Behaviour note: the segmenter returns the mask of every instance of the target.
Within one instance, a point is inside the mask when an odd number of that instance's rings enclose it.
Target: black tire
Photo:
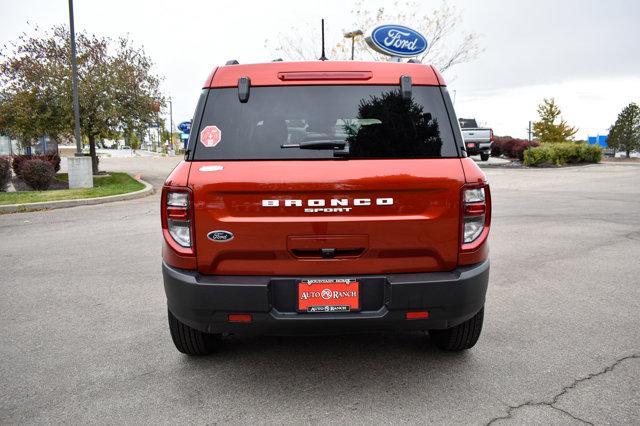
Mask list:
[[[181,322],[168,310],[169,327],[172,339],[178,351],[188,355],[207,355],[216,351],[221,344],[221,336],[219,335],[205,333],[192,328]]]
[[[433,342],[440,348],[447,351],[462,351],[470,348],[474,346],[478,340],[482,330],[484,311],[484,306],[478,313],[468,320],[452,328],[441,330],[429,330],[429,334]]]
[[[490,154],[481,153],[480,155],[481,161],[488,161],[490,157]]]

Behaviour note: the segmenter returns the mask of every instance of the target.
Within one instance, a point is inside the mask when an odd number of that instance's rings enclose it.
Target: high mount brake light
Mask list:
[[[307,71],[303,72],[278,72],[278,78],[284,81],[307,80],[370,80],[373,76],[372,71],[326,71],[320,72]]]
[[[165,188],[166,193],[164,198],[163,213],[166,229],[171,239],[181,247],[187,249],[192,248],[192,219],[191,196],[190,190],[180,189]]]
[[[463,235],[462,244],[470,244],[477,240],[484,230],[486,222],[487,204],[485,189],[487,187],[479,187],[477,188],[467,188],[463,190],[463,202],[464,206],[463,221]]]

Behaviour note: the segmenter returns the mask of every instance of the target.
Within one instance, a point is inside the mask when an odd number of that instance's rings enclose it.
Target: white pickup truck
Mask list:
[[[491,146],[494,140],[493,130],[490,128],[480,128],[478,127],[475,119],[470,119],[460,118],[459,121],[468,156],[480,154],[480,156],[482,161],[488,161],[491,151]]]

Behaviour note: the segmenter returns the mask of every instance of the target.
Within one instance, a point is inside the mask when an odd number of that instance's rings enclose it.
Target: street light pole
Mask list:
[[[172,102],[171,97],[169,97],[170,113],[170,141],[172,148],[173,146],[173,127],[172,108]]]
[[[72,77],[72,92],[74,115],[75,127],[76,151],[75,156],[83,156],[82,149],[82,145],[80,129],[80,118],[78,94],[78,78],[76,52],[75,31],[74,25],[73,4],[73,0],[69,0],[70,37],[71,51]]]
[[[355,37],[352,37],[351,40],[351,61],[355,60],[354,59],[354,51]]]
[[[358,36],[362,36],[363,34],[364,33],[360,30],[357,30],[346,33],[344,36],[346,38],[350,38],[351,40],[351,59],[353,62],[354,58],[355,38]]]

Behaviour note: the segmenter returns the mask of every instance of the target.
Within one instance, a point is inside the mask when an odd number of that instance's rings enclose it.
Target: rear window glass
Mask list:
[[[459,121],[460,127],[463,128],[476,128],[478,127],[475,119],[470,119],[460,118]]]
[[[297,159],[317,159],[343,157],[352,158],[425,158],[458,157],[457,150],[440,89],[432,86],[413,86],[412,99],[403,99],[398,86],[281,86],[277,87],[252,87],[247,104],[239,102],[237,88],[210,89],[199,128],[199,133],[195,135],[194,160]]]

